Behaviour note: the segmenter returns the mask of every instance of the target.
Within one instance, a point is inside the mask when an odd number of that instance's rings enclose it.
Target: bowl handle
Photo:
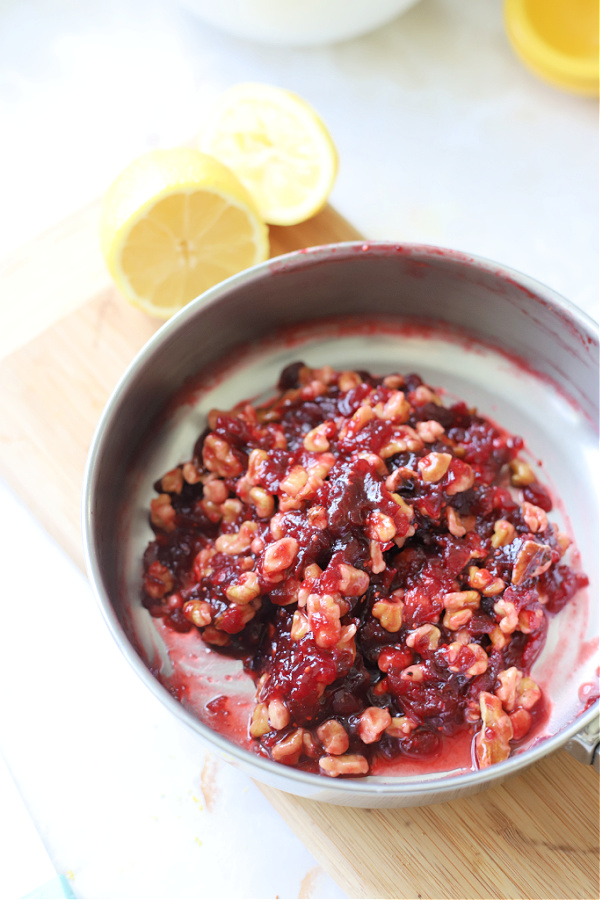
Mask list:
[[[577,760],[582,763],[593,765],[596,771],[600,773],[600,718],[596,718],[566,743],[564,748]]]

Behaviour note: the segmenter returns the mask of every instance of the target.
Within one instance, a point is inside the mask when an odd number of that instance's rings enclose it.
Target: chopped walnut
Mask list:
[[[559,531],[558,527],[553,523],[553,529],[555,532],[556,539],[558,543],[560,548],[561,556],[565,553],[572,543],[572,539],[566,533]]]
[[[302,639],[310,630],[310,624],[307,615],[299,609],[294,612],[290,635],[291,639],[296,642]]]
[[[518,614],[515,605],[512,601],[503,598],[494,603],[494,610],[497,615],[499,620],[498,624],[501,631],[506,635],[512,634],[518,627]]]
[[[411,408],[402,391],[397,390],[392,392],[386,403],[378,403],[374,408],[375,415],[381,419],[401,423],[405,423],[408,419],[410,414]]]
[[[321,453],[329,450],[330,444],[329,440],[327,436],[330,427],[330,423],[326,422],[310,430],[305,436],[303,441],[305,449],[312,452],[317,452]]]
[[[474,589],[480,592],[485,596],[494,596],[501,593],[505,587],[504,581],[498,577],[494,577],[486,568],[478,568],[472,565],[469,569],[468,584]]]
[[[386,631],[394,633],[399,631],[402,625],[402,620],[403,604],[402,600],[392,597],[379,600],[372,606],[372,613]]]
[[[369,422],[375,418],[375,413],[369,406],[365,405],[359,407],[346,423],[340,428],[339,437],[342,441],[355,437],[357,433],[363,429]]]
[[[144,587],[148,595],[153,599],[157,600],[162,598],[173,590],[174,583],[174,579],[172,574],[168,568],[156,560],[149,567],[146,573],[144,581]]]
[[[338,375],[331,365],[325,365],[314,370],[314,376],[324,384],[328,386],[337,383],[338,379]]]
[[[423,682],[425,678],[425,670],[423,664],[414,664],[403,669],[400,675],[402,679],[417,683]]]
[[[516,459],[510,462],[509,467],[511,474],[511,482],[514,486],[519,487],[530,485],[536,481],[536,477],[530,465],[522,460]]]
[[[263,572],[268,575],[278,574],[289,568],[294,562],[297,556],[299,547],[298,541],[294,538],[290,537],[284,537],[268,545],[264,555],[263,564]]]
[[[480,594],[474,590],[451,592],[444,595],[443,600],[444,607],[446,611],[443,621],[444,626],[450,630],[456,631],[467,623],[472,618],[473,610],[479,608],[481,600]]]
[[[223,517],[223,513],[220,505],[208,500],[204,499],[199,503],[200,507],[206,516],[211,522],[216,523],[220,521]]]
[[[512,579],[512,583],[519,586],[523,581],[537,577],[547,570],[550,566],[552,562],[552,552],[550,547],[544,544],[540,544],[531,540],[524,540],[517,555],[513,570]]]
[[[345,371],[340,373],[338,381],[339,391],[346,392],[356,387],[358,387],[361,383],[361,378],[355,371]]]
[[[417,728],[417,723],[405,716],[400,717],[392,717],[389,726],[385,729],[385,733],[391,737],[402,739],[410,735],[410,733]]]
[[[541,697],[541,690],[535,681],[530,676],[523,676],[517,685],[516,692],[516,705],[528,710],[532,708],[537,703]]]
[[[212,619],[212,615],[210,607],[206,601],[192,600],[186,602],[183,606],[182,610],[185,617],[196,626],[200,628],[210,625]]]
[[[217,477],[208,481],[204,484],[203,493],[204,498],[214,504],[221,504],[228,498],[228,490],[223,480]]]
[[[361,740],[366,744],[370,744],[380,740],[381,736],[391,724],[391,716],[387,709],[383,709],[379,707],[367,707],[361,715],[359,720],[358,731]]]
[[[315,378],[307,385],[302,388],[300,395],[303,400],[308,401],[313,400],[317,397],[325,393],[327,389],[327,384],[319,378]]]
[[[299,728],[290,733],[279,741],[272,747],[271,754],[273,759],[277,762],[283,763],[287,765],[296,765],[300,758],[303,747],[303,729]]]
[[[497,651],[500,651],[506,647],[510,641],[510,635],[503,632],[498,626],[494,626],[489,634],[492,648]]]
[[[486,652],[479,644],[473,643],[464,644],[457,641],[448,645],[446,652],[446,657],[449,664],[449,671],[457,673],[462,673],[469,677],[473,677],[482,674],[487,670],[489,660]]]
[[[510,712],[516,707],[516,696],[517,686],[522,678],[522,673],[517,667],[513,666],[505,670],[500,671],[497,676],[500,686],[496,689],[495,694],[501,701],[503,706],[506,711]]]
[[[371,563],[371,570],[375,575],[384,571],[386,567],[386,563],[383,556],[380,542],[371,539],[369,548]]]
[[[309,594],[306,606],[309,622],[317,645],[324,648],[333,648],[341,638],[340,609],[338,598],[331,595]]]
[[[325,479],[335,463],[335,456],[330,453],[320,453],[311,459],[307,460],[307,467],[309,471],[309,483],[306,490],[314,490],[315,486],[319,484],[317,478],[322,480]]]
[[[449,474],[452,474],[452,479],[445,488],[446,493],[451,496],[470,490],[474,483],[475,479],[474,473],[470,465],[459,460],[455,459]]]
[[[385,482],[386,486],[390,492],[394,492],[405,483],[418,480],[419,477],[418,473],[406,466],[400,466],[389,475]]]
[[[363,595],[368,588],[370,581],[368,574],[364,571],[344,563],[338,566],[339,576],[337,588],[343,596],[354,597],[359,597]]]
[[[403,453],[407,451],[416,452],[420,451],[423,447],[423,442],[417,433],[415,429],[405,424],[398,426],[395,430],[395,436],[381,449],[379,454],[382,459],[386,459],[398,453]]]
[[[327,754],[334,755],[340,755],[346,753],[349,747],[349,737],[343,725],[338,721],[334,719],[329,719],[322,723],[317,729],[317,735],[323,746]]]
[[[307,469],[300,465],[292,467],[286,478],[280,482],[280,490],[292,497],[296,497],[305,486],[308,481],[309,475]]]
[[[273,496],[264,489],[256,486],[250,489],[249,494],[250,503],[255,507],[257,515],[261,518],[269,518],[273,515],[275,507],[275,501]]]
[[[413,536],[416,532],[416,525],[410,525],[407,530],[402,536],[398,535],[394,538],[394,543],[397,547],[401,549],[409,538]]]
[[[268,719],[267,703],[257,703],[252,714],[249,730],[250,736],[257,739],[271,731]]]
[[[516,530],[511,523],[504,519],[498,519],[494,524],[494,532],[491,539],[491,544],[495,549],[510,544],[516,536]]]
[[[234,477],[242,473],[243,469],[241,462],[234,454],[231,447],[223,438],[211,433],[204,439],[203,454],[203,461],[205,466],[208,470],[226,478]]]
[[[290,720],[290,714],[285,704],[282,700],[276,698],[270,701],[268,705],[268,719],[269,723],[274,730],[281,730],[289,724]]]
[[[386,476],[388,471],[387,466],[383,459],[379,455],[369,451],[360,451],[357,455],[357,459],[363,459],[371,464],[379,475]]]
[[[341,653],[345,653],[353,664],[356,657],[356,648],[355,635],[358,627],[353,623],[341,627],[340,638],[334,648]]]
[[[219,552],[229,555],[237,555],[243,553],[249,549],[258,529],[258,525],[254,522],[246,521],[241,524],[239,532],[232,534],[221,534],[215,541],[215,549]]]
[[[424,481],[428,483],[435,483],[440,481],[446,474],[452,460],[452,455],[448,453],[432,452],[418,460],[418,467]]]
[[[414,511],[413,507],[408,504],[399,494],[392,492],[391,496],[394,501],[399,508],[399,513],[404,516],[409,520],[412,520],[414,517]]]
[[[310,731],[304,730],[303,735],[303,755],[314,760],[318,759],[322,751],[314,737]]]
[[[202,474],[201,471],[193,461],[185,463],[182,468],[182,475],[185,482],[192,485],[198,483],[201,479]]]
[[[228,599],[238,604],[246,604],[257,598],[261,593],[257,574],[253,571],[242,574],[237,581],[226,588],[225,593]]]
[[[161,481],[161,486],[163,491],[169,493],[173,493],[180,494],[183,487],[184,481],[183,473],[181,468],[176,468],[165,474]]]
[[[229,645],[231,643],[231,639],[230,635],[209,624],[204,630],[202,636],[203,640],[211,645],[224,647]]]
[[[383,378],[383,384],[387,387],[391,389],[396,389],[404,387],[406,382],[404,378],[399,375],[395,374],[393,375],[389,375]]]
[[[435,420],[420,421],[416,425],[416,429],[417,433],[422,440],[427,443],[433,443],[440,438],[445,431],[444,427],[440,423]]]
[[[416,406],[421,406],[430,403],[437,405],[441,405],[441,401],[438,395],[427,386],[421,383],[412,393],[412,400]]]
[[[234,498],[229,498],[221,504],[220,509],[222,520],[225,524],[233,523],[239,516],[242,511],[242,505],[240,501]]]
[[[523,610],[518,613],[518,630],[525,634],[533,633],[538,630],[543,625],[545,617],[543,609],[539,608],[529,610]]]
[[[548,529],[548,518],[544,510],[537,506],[526,501],[524,501],[522,505],[523,518],[532,533],[536,533]]]
[[[501,702],[499,698],[487,692],[480,692],[480,704],[482,723],[482,728],[476,737],[475,746],[476,755],[478,763],[481,768],[506,760],[510,754],[510,742],[513,737],[513,730],[511,720],[502,708]]]
[[[195,580],[199,583],[203,578],[208,577],[212,574],[214,570],[211,564],[211,559],[215,556],[216,552],[213,548],[205,547],[195,557],[193,565],[193,572]]]
[[[372,511],[367,518],[366,529],[368,535],[372,540],[376,540],[384,543],[391,540],[395,537],[397,530],[396,526],[392,518],[378,511]]]
[[[151,501],[150,505],[151,513],[150,517],[152,524],[166,532],[174,531],[176,527],[176,513],[172,505],[169,493],[163,493]]]
[[[463,537],[467,532],[467,530],[460,515],[452,507],[448,506],[445,510],[449,533],[456,537]]]
[[[431,651],[437,649],[441,635],[440,629],[434,625],[430,624],[426,624],[419,627],[407,635],[406,640],[406,644],[421,654],[425,651]]]
[[[327,510],[322,506],[312,506],[306,512],[307,516],[312,527],[321,530],[326,530],[328,523]]]
[[[251,485],[256,485],[260,482],[262,465],[268,460],[268,453],[264,450],[256,448],[249,453],[247,467],[246,478]]]
[[[359,754],[345,754],[340,756],[324,756],[319,759],[319,767],[324,774],[333,777],[348,775],[354,776],[367,774],[369,770],[369,764],[366,758]]]

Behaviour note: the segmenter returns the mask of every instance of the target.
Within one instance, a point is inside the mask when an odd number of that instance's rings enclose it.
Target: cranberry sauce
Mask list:
[[[446,407],[418,375],[375,377],[366,372],[311,369],[298,362],[282,371],[275,400],[258,408],[244,402],[230,411],[213,410],[189,460],[166,473],[156,484],[157,496],[151,503],[150,520],[156,536],[144,554],[143,604],[175,631],[197,630],[211,649],[240,658],[257,683],[256,703],[247,727],[258,751],[274,760],[332,776],[365,775],[383,760],[433,757],[452,735],[475,734],[475,758],[481,767],[505,759],[541,715],[545,699],[528,672],[544,646],[549,617],[559,612],[588,580],[563,562],[570,540],[547,518],[553,503],[531,467],[519,455],[524,443],[461,402]]]

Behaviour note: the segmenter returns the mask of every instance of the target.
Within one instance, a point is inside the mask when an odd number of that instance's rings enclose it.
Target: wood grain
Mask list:
[[[583,766],[563,751],[489,790],[448,804],[406,809],[344,809],[290,797],[263,785],[261,790],[319,861],[352,898],[457,898],[501,898],[505,900],[556,898],[592,898],[599,897],[598,830],[598,776],[592,768]]]
[[[260,789],[329,873],[352,897],[407,898],[598,898],[598,777],[562,751],[501,785],[475,796],[432,807],[394,810],[347,809],[306,801],[264,786]],[[60,545],[82,567],[83,560],[79,519],[80,494],[86,455],[97,420],[107,398],[132,358],[160,324],[122,302],[112,287],[98,257],[96,231],[97,207],[90,207],[24,249],[0,269],[0,292],[20,303],[61,295],[76,309],[0,363],[0,475],[13,487]],[[318,216],[298,227],[271,229],[272,255],[307,246],[341,240],[360,239],[360,235],[330,207]]]

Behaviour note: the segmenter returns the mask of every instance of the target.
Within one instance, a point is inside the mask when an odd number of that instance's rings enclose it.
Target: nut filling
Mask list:
[[[547,519],[553,503],[531,467],[518,456],[524,443],[459,401],[448,407],[417,375],[376,377],[364,372],[312,369],[298,362],[282,371],[275,400],[256,407],[244,402],[230,411],[213,410],[191,458],[156,482],[157,498],[151,502],[150,521],[156,536],[144,554],[143,604],[175,631],[197,630],[211,649],[240,658],[257,683],[256,706],[247,727],[258,751],[278,762],[335,777],[367,775],[375,759],[437,754],[443,736],[472,731],[475,760],[481,768],[504,760],[543,715],[544,697],[529,673],[544,644],[549,620],[588,582],[586,577],[561,561],[571,541]]]

